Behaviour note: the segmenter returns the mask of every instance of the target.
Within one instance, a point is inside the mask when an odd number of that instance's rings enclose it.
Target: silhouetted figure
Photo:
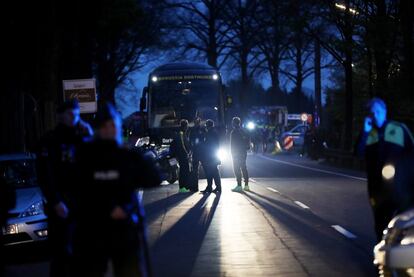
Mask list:
[[[230,141],[231,153],[233,161],[233,167],[237,182],[237,186],[231,190],[237,192],[242,192],[242,175],[244,180],[244,190],[249,191],[249,180],[247,167],[246,163],[247,157],[247,152],[250,146],[249,138],[241,126],[241,121],[239,117],[234,117],[232,121],[233,127],[230,136]]]
[[[63,277],[68,275],[70,266],[71,250],[71,237],[73,226],[73,220],[72,216],[73,204],[72,190],[75,181],[74,177],[76,172],[75,167],[75,156],[77,150],[83,142],[85,138],[92,135],[92,131],[88,124],[81,122],[79,104],[75,99],[64,103],[57,109],[58,124],[55,129],[42,138],[37,155],[37,172],[39,184],[46,199],[46,204],[45,211],[48,217],[48,239],[51,250],[51,255],[50,276]]]
[[[96,133],[95,139],[81,147],[77,156],[78,173],[74,192],[76,203],[74,240],[75,276],[103,276],[107,270],[108,261],[112,260],[114,276],[123,277],[147,276],[148,270],[145,266],[145,256],[146,242],[143,227],[143,213],[141,204],[137,194],[137,188],[157,186],[162,182],[154,164],[138,153],[130,151],[122,146],[122,123],[121,118],[112,105],[108,104],[101,107],[95,119]]]
[[[356,145],[356,151],[359,156],[365,156],[368,181],[368,192],[372,209],[374,214],[375,226],[378,242],[382,237],[383,231],[387,226],[389,222],[397,212],[397,205],[393,196],[395,193],[395,187],[392,178],[388,180],[384,179],[383,175],[388,169],[393,170],[389,167],[385,168],[386,164],[395,167],[399,160],[404,156],[413,151],[414,140],[412,134],[404,124],[387,120],[387,109],[385,104],[380,98],[374,98],[368,103],[369,114],[364,121],[364,126]]]
[[[190,180],[190,172],[189,161],[190,145],[188,139],[188,121],[184,119],[180,121],[180,128],[176,134],[171,145],[171,151],[178,161],[180,169],[179,170],[179,192],[190,192],[191,185],[189,184]]]
[[[205,140],[203,146],[203,156],[202,161],[206,176],[207,180],[207,188],[202,192],[207,193],[213,192],[220,193],[221,191],[221,179],[220,174],[218,168],[220,161],[217,155],[219,148],[220,143],[219,136],[217,132],[214,128],[214,122],[210,119],[206,121],[206,125],[207,131],[205,135]],[[212,189],[212,184],[214,179],[215,187],[214,192]]]
[[[203,153],[202,152],[202,146],[204,142],[205,138],[206,131],[205,127],[201,125],[201,118],[197,117],[194,122],[194,127],[191,128],[189,132],[189,138],[190,146],[192,154],[192,162],[191,179],[190,183],[191,183],[190,189],[193,191],[198,191],[199,169]]]

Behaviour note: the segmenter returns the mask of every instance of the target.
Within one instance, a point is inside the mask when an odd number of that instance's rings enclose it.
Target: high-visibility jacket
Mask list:
[[[360,135],[356,145],[356,151],[359,156],[365,156],[368,182],[368,191],[372,205],[388,204],[396,201],[395,196],[394,183],[385,181],[382,175],[382,171],[385,165],[389,164],[395,166],[400,159],[412,152],[414,145],[414,139],[410,131],[407,126],[401,123],[393,121],[388,121],[380,128],[373,128],[369,133],[363,132]]]

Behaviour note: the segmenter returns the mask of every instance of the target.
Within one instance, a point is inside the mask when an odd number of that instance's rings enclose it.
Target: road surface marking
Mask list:
[[[270,187],[267,187],[267,189],[271,191],[277,193],[281,193],[279,191]]]
[[[275,162],[292,166],[310,170],[323,173],[339,176],[347,178],[349,178],[361,181],[367,181],[367,179],[346,174],[334,172],[332,171],[324,170],[311,167],[300,165],[284,161],[274,159],[261,155],[259,156],[263,158],[274,162]]]
[[[304,209],[310,209],[308,206],[303,203],[299,201],[294,201],[295,204]]]
[[[341,226],[339,225],[332,225],[331,227],[346,237],[350,239],[354,239],[358,237]]]

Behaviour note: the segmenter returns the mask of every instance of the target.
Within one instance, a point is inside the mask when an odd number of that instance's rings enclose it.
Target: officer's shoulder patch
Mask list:
[[[384,136],[384,140],[387,142],[395,144],[399,146],[404,147],[404,131],[403,127],[400,123],[396,122],[389,122],[386,127]]]

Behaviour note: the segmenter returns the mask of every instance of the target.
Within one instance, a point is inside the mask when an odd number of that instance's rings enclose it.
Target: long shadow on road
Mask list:
[[[155,220],[160,215],[166,211],[178,205],[187,198],[191,196],[193,194],[186,193],[182,194],[178,193],[176,193],[167,197],[144,205],[147,217],[146,218],[147,223],[149,224]]]
[[[220,199],[220,194],[215,195],[205,195],[181,218],[157,240],[151,249],[153,260],[153,265],[155,276],[190,276],[193,270],[199,252],[215,212]],[[208,197],[215,197],[210,207],[206,202]],[[219,262],[214,262],[208,265],[212,269],[219,266]]]
[[[254,192],[244,193],[251,204],[265,211],[264,216],[270,215],[274,222],[273,226],[275,234],[284,242],[298,258],[302,265],[308,270],[311,275],[327,276],[326,274],[335,274],[335,276],[376,276],[375,269],[372,264],[372,259],[371,255],[361,248],[356,246],[349,241],[341,237],[337,234],[321,219],[309,212],[275,199],[270,198]]]

